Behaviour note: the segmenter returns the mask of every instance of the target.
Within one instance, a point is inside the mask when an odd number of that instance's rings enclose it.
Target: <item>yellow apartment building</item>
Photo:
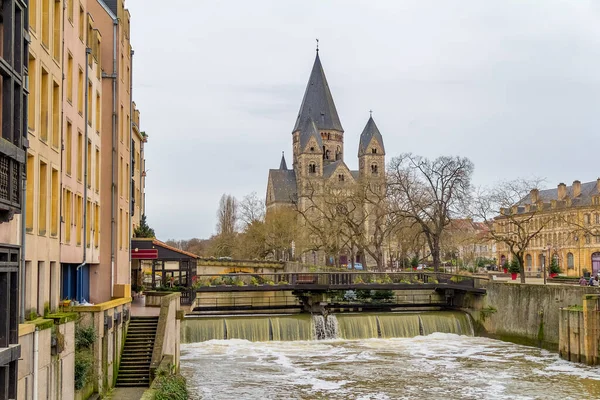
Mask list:
[[[32,0],[29,9],[29,31],[31,38],[28,63],[29,77],[28,120],[29,149],[27,155],[27,182],[25,274],[25,307],[28,314],[35,313],[43,315],[45,309],[55,309],[58,305],[60,294],[60,205],[62,98],[62,32],[63,2]]]
[[[600,179],[594,181],[582,183],[576,179],[570,187],[561,182],[556,188],[544,190],[535,189],[518,205],[511,208],[510,212],[526,218],[533,218],[530,227],[531,231],[541,230],[533,239],[524,256],[525,272],[541,272],[545,267],[549,267],[551,259],[555,259],[560,267],[562,273],[572,276],[580,276],[586,271],[594,275],[600,273]],[[503,243],[497,243],[497,258],[501,265],[507,260],[511,259],[507,246]],[[496,224],[503,224],[507,220],[502,217],[497,217]],[[510,232],[510,227],[506,226],[506,232]]]
[[[100,225],[101,213],[100,190],[101,169],[100,165],[101,151],[102,79],[101,60],[102,36],[95,26],[94,17],[88,10],[88,1],[66,0],[65,5],[63,59],[63,70],[64,82],[62,94],[63,112],[63,127],[61,205],[61,245],[60,252],[62,289],[61,298],[75,299],[79,301],[90,300],[90,276],[99,268],[100,250]]]
[[[90,289],[90,299],[94,302],[101,302],[127,293],[130,283],[130,253],[131,184],[132,102],[131,91],[132,51],[130,40],[130,13],[124,6],[124,0],[88,1],[89,12],[94,17],[94,27],[99,30],[102,40],[101,53],[102,85],[100,137],[102,151],[100,155],[100,168],[102,172],[100,179],[100,202],[103,206],[99,225],[100,237],[100,255],[98,268],[89,270],[94,280],[94,284]]]
[[[144,151],[144,146],[148,138],[144,131],[140,131],[140,112],[137,108],[134,101],[133,106],[132,131],[132,149],[131,154],[132,158],[131,162],[132,168],[132,184],[131,231],[132,235],[135,230],[140,224],[141,215],[145,214],[145,179],[146,173]]]

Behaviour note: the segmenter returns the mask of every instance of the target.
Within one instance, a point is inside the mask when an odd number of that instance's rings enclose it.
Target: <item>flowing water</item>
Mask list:
[[[264,399],[454,399],[600,399],[600,369],[579,365],[562,360],[555,354],[544,350],[484,338],[443,333],[408,338],[347,340],[341,339],[302,341],[274,341],[252,342],[245,340],[212,340],[200,343],[185,344],[181,346],[181,372],[187,379],[193,398],[210,400],[233,399],[239,400]],[[413,314],[406,329],[398,326],[399,319],[378,318],[381,335],[386,337],[400,331],[411,335],[419,330],[428,329],[425,319],[420,323]],[[351,318],[339,318],[340,330],[355,323]],[[361,332],[375,332],[371,318],[370,326]],[[456,329],[456,325],[445,328]]]

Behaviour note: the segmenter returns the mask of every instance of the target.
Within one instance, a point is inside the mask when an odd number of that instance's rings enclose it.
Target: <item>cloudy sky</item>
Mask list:
[[[433,158],[440,155],[467,155],[475,164],[474,183],[483,185],[519,177],[544,177],[550,187],[562,182],[595,180],[600,174],[598,151],[600,142],[600,1],[513,0],[465,0],[313,1],[251,0],[227,1],[169,0],[126,0],[132,15],[132,40],[134,48],[134,98],[142,112],[142,127],[150,136],[146,149],[147,170],[146,191],[148,221],[161,239],[207,237],[214,233],[218,200],[224,192],[240,198],[254,191],[264,198],[268,168],[278,168],[282,150],[291,158],[291,134],[315,55],[315,38],[320,38],[320,56],[345,132],[346,163],[355,170],[358,139],[371,110],[383,135],[388,157],[407,151]]]

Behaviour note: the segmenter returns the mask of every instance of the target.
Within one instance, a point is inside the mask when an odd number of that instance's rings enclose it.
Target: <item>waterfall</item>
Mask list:
[[[466,313],[451,311],[438,311],[440,312],[398,313],[352,313],[323,316],[319,315],[310,316],[306,314],[263,316],[223,316],[187,318],[182,322],[181,337],[182,343],[191,343],[217,339],[243,339],[251,341],[283,341],[337,339],[355,340],[373,338],[407,338],[439,332],[473,336],[474,331],[471,319]]]
[[[333,339],[338,338],[338,330],[339,332],[338,321],[334,315],[329,315],[325,318],[324,316],[320,315],[315,315],[312,317],[314,329],[314,333],[313,337],[317,340]]]

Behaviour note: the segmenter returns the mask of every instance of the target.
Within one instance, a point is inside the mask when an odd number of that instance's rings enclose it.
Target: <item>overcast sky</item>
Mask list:
[[[600,142],[600,1],[505,0],[319,1],[272,1],[126,0],[132,15],[132,42],[134,49],[134,98],[141,111],[141,127],[150,136],[146,148],[146,214],[159,239],[209,237],[215,230],[217,202],[224,192],[240,198],[254,190],[264,198],[269,168],[277,168],[283,150],[290,166],[292,131],[315,55],[315,38],[320,38],[320,55],[345,133],[345,162],[356,170],[358,139],[372,109],[386,146],[387,160],[403,151],[431,157],[442,155],[468,156],[475,164],[474,184],[492,184],[498,180],[522,177],[544,177],[550,187],[562,182],[595,180],[600,174],[598,151]]]

